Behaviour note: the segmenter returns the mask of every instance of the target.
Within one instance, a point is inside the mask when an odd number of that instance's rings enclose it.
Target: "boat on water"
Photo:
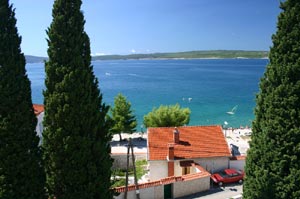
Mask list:
[[[226,112],[227,114],[234,115],[237,109],[238,105],[234,106],[231,110],[231,111]]]

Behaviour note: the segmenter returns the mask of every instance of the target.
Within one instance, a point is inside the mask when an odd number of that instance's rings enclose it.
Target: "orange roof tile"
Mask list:
[[[44,105],[38,104],[33,104],[34,112],[36,116],[43,112],[44,112]]]
[[[174,144],[174,155],[175,159],[191,159],[195,158],[216,157],[227,157],[231,156],[229,148],[222,130],[221,126],[188,126],[184,127],[178,127],[179,133],[180,131],[179,138],[180,142],[178,144]],[[149,160],[166,160],[168,153],[168,143],[174,143],[173,136],[174,127],[159,127],[157,128],[148,128],[148,144]]]

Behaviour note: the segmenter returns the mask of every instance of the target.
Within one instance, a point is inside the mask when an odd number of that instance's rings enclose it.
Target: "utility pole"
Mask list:
[[[132,158],[132,162],[134,174],[134,178],[136,194],[137,199],[140,199],[140,194],[137,180],[135,164],[135,159],[134,155],[133,146],[131,140],[131,138],[129,138],[129,142],[127,148],[127,162],[126,177],[126,181],[124,199],[127,199],[128,185],[128,177],[129,163],[130,149],[131,147]]]
[[[134,173],[134,177],[136,192],[137,199],[140,199],[139,190],[137,179],[136,173],[135,160],[133,149],[133,146],[131,142],[131,138],[130,137],[129,141],[131,149],[132,156],[132,160]]]
[[[127,199],[128,185],[128,177],[129,163],[130,151],[131,139],[130,139],[128,144],[127,147],[127,160],[126,175],[126,179],[125,190],[124,199]]]

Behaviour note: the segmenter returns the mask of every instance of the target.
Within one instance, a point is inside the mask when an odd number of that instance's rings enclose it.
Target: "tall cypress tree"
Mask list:
[[[300,190],[299,186],[300,180],[300,0],[287,0],[280,4],[283,12],[279,15],[276,34],[272,36],[273,44],[269,56],[270,62],[260,83],[260,91],[257,97],[257,103],[255,111],[255,119],[253,123],[253,130],[252,139],[246,162],[246,175],[243,198],[249,199],[278,198],[286,199],[289,198],[300,198]]]
[[[26,74],[25,65],[25,58],[20,48],[21,40],[16,27],[16,23],[15,12],[8,0],[0,0],[0,199],[39,199],[44,198],[44,186],[45,178],[41,162],[41,154],[38,146],[39,140],[35,130],[37,122],[34,113],[32,104],[30,82]]]
[[[72,199],[76,198],[85,199],[96,199],[112,198],[112,193],[110,189],[111,184],[110,180],[111,172],[112,160],[110,156],[110,147],[109,142],[112,136],[108,133],[110,127],[106,119],[106,115],[109,107],[102,103],[102,96],[98,87],[98,81],[95,76],[91,65],[90,46],[89,38],[84,30],[85,23],[83,14],[80,9],[82,2],[81,0],[55,0],[52,13],[53,20],[47,32],[48,36],[48,50],[49,60],[46,64],[46,89],[44,92],[45,114],[43,140],[45,167],[47,178],[47,188],[51,198],[56,197],[60,199]]]

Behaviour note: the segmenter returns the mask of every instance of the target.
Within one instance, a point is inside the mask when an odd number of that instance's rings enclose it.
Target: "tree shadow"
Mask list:
[[[134,147],[141,148],[146,148],[147,146],[147,140],[141,137],[131,138],[131,143],[132,143]],[[124,139],[121,141],[111,141],[110,143],[111,147],[127,147],[129,142],[129,140],[128,139]]]

